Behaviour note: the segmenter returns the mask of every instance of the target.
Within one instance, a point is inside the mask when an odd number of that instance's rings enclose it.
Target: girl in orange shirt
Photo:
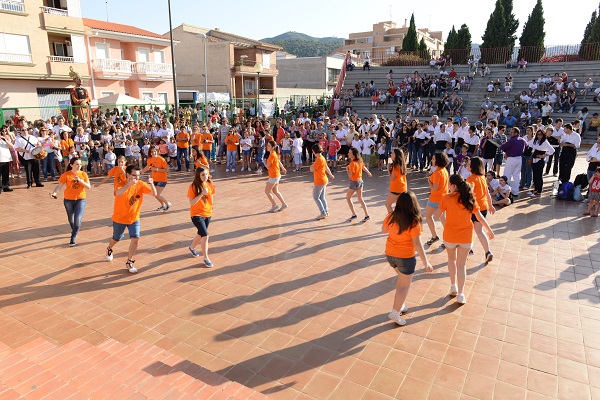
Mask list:
[[[480,211],[483,216],[487,217],[488,210],[491,215],[495,214],[495,209],[492,204],[492,200],[484,173],[484,163],[482,159],[476,156],[471,159],[470,164],[470,170],[471,174],[466,180],[472,187],[475,200]],[[487,237],[483,232],[483,225],[477,220],[475,216],[470,217],[473,222],[475,232],[485,252],[486,264],[492,261],[493,255],[490,250],[489,242]],[[469,254],[473,254],[473,250],[471,249]]]
[[[422,217],[416,196],[411,192],[404,192],[399,194],[395,208],[385,219],[382,226],[382,232],[388,234],[385,252],[389,263],[395,271],[397,275],[396,288],[392,310],[387,317],[402,326],[406,324],[405,320],[401,318],[401,314],[407,311],[405,303],[411,283],[416,264],[415,250],[418,253],[427,273],[431,273],[433,269],[427,258],[420,240]]]
[[[117,160],[117,166],[113,167],[108,173],[106,177],[93,186],[96,188],[100,187],[100,186],[108,181],[112,176],[114,179],[114,193],[119,188],[123,186],[127,183],[127,179],[125,171],[126,164],[127,165],[125,156],[119,156]]]
[[[209,268],[214,267],[208,256],[208,227],[212,216],[213,208],[213,196],[215,193],[215,188],[210,179],[208,167],[201,166],[196,169],[194,181],[189,187],[187,195],[190,205],[190,214],[192,222],[197,230],[197,235],[195,236],[189,249],[193,257],[199,257],[200,253],[194,249],[200,244],[204,259],[205,266]]]
[[[331,172],[324,157],[322,156],[323,150],[322,146],[319,144],[314,144],[312,150],[315,160],[313,164],[311,165],[310,170],[314,175],[313,198],[317,204],[321,213],[316,219],[321,220],[325,218],[329,215],[328,208],[325,196],[326,188],[328,182],[327,175],[333,180],[334,176]]]
[[[59,183],[51,194],[52,199],[56,199],[58,191],[65,187],[64,196],[64,206],[66,210],[71,230],[71,236],[69,246],[72,247],[76,245],[76,239],[81,226],[82,219],[86,208],[86,195],[85,188],[90,189],[91,187],[87,173],[81,170],[82,164],[80,159],[74,157],[69,162],[66,172],[62,174],[58,181]]]
[[[287,171],[279,159],[280,151],[275,141],[271,140],[266,145],[266,149],[269,153],[269,157],[264,162],[264,164],[268,170],[269,179],[268,180],[265,189],[265,193],[272,205],[271,209],[268,211],[273,213],[285,210],[288,206],[284,200],[283,197],[279,191],[279,183],[282,171],[285,175]],[[280,200],[281,205],[279,208],[274,200],[274,196]]]
[[[359,203],[363,209],[365,216],[362,222],[366,222],[370,219],[366,205],[362,197],[362,190],[364,183],[362,179],[362,173],[363,171],[367,173],[370,178],[372,175],[364,164],[359,151],[353,147],[348,151],[348,156],[350,161],[346,169],[350,182],[346,197],[347,202],[352,213],[352,215],[347,221],[351,221],[357,218],[352,200],[352,196],[356,192]]]
[[[406,164],[404,154],[401,149],[394,149],[391,155],[392,163],[389,168],[390,186],[389,193],[386,200],[386,207],[389,214],[393,211],[392,205],[395,204],[401,193],[407,192],[406,169]]]
[[[434,216],[439,217],[445,212],[447,222],[444,229],[443,239],[448,255],[448,267],[451,283],[450,296],[457,296],[457,303],[466,304],[466,298],[464,294],[464,289],[466,277],[466,260],[472,245],[473,228],[472,215],[487,229],[489,239],[494,238],[494,233],[480,211],[475,199],[471,186],[458,174],[454,174],[449,179],[449,185],[450,193],[443,197]]]
[[[207,159],[203,153],[199,148],[198,146],[192,146],[192,157],[194,161],[193,162],[195,169],[202,167],[206,168],[208,171],[209,167],[208,161]]]
[[[446,168],[449,162],[447,155],[444,153],[435,153],[433,157],[432,164],[437,167],[428,180],[430,190],[430,194],[426,206],[426,220],[432,236],[426,243],[429,246],[439,240],[434,219],[434,214],[439,207],[439,203],[444,195],[448,192],[448,172]],[[443,226],[445,226],[445,218],[442,214],[440,220]]]
[[[165,159],[159,155],[159,150],[157,146],[151,145],[149,151],[149,156],[147,160],[147,166],[140,172],[143,174],[150,170],[154,185],[156,188],[156,194],[155,198],[162,204],[155,210],[157,211],[161,210],[168,211],[172,205],[162,194],[167,184],[167,174],[169,170],[169,167]]]

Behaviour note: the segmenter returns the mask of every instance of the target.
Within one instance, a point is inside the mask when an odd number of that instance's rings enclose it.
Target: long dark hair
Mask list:
[[[401,193],[397,200],[395,208],[386,218],[388,224],[397,224],[399,228],[399,234],[414,227],[422,222],[422,216],[417,199],[414,193],[410,191]]]
[[[475,156],[471,158],[470,171],[473,175],[484,175],[485,170],[484,169],[484,164],[481,158],[477,156]]]
[[[393,149],[393,151],[395,155],[393,162],[390,168],[390,172],[391,171],[398,166],[402,175],[406,175],[407,172],[405,159],[403,151],[400,149]]]
[[[272,152],[275,152],[278,156],[280,155],[280,151],[279,147],[275,141],[274,140],[270,140],[268,143],[271,147],[273,149]]]
[[[449,183],[455,185],[457,190],[456,191],[458,194],[458,200],[461,205],[470,212],[474,210],[475,200],[472,190],[471,186],[467,183],[463,177],[457,174],[453,174],[449,179]]]
[[[349,151],[352,153],[354,157],[354,161],[359,162],[357,163],[362,164],[364,163],[361,156],[360,152],[355,147],[351,147]]]
[[[196,196],[200,195],[202,192],[204,188],[204,183],[201,178],[200,176],[202,172],[207,171],[204,167],[200,167],[196,169],[196,170],[193,183],[193,187],[195,195]],[[210,174],[207,180],[207,184],[211,182],[210,178]],[[202,201],[206,201],[203,198]]]
[[[72,170],[72,166],[75,162],[80,160],[80,158],[78,157],[74,157],[69,160],[67,168],[67,171],[71,171]]]

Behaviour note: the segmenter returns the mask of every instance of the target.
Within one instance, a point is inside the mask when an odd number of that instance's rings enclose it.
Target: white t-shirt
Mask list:
[[[32,135],[29,135],[26,140],[23,136],[17,136],[14,145],[15,149],[16,148],[22,149],[30,151],[37,147],[38,142],[38,138]],[[24,153],[18,152],[26,160],[31,160],[35,158],[29,153]]]
[[[362,154],[369,155],[371,154],[371,149],[374,145],[375,147],[375,142],[371,139],[369,138],[367,138],[362,140]]]
[[[357,149],[358,151],[362,151],[362,140],[360,139],[356,139],[352,141],[352,147]]]
[[[302,152],[302,148],[303,142],[302,138],[297,138],[293,139],[292,147],[293,149],[293,154],[301,154]]]

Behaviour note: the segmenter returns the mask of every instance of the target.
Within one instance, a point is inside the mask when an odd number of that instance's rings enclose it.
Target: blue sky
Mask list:
[[[289,31],[295,31],[318,37],[331,36],[347,38],[349,33],[371,30],[372,24],[391,19],[401,24],[414,12],[417,27],[444,31],[444,41],[453,24],[458,28],[465,22],[469,27],[474,43],[480,43],[488,19],[494,7],[495,0],[430,0],[426,1],[352,0],[330,1],[304,0],[300,2],[265,2],[234,0],[219,2],[200,0],[171,0],[173,28],[183,23],[211,28],[216,28],[257,40]],[[167,0],[132,0],[128,1],[106,0],[80,0],[83,17],[106,20],[106,9],[108,4],[108,21],[132,25],[162,34],[168,32],[168,19]],[[580,43],[585,27],[592,13],[598,6],[598,0],[573,0],[566,2],[559,0],[543,0],[546,23],[546,45]],[[523,25],[537,0],[514,0],[514,11],[520,23],[517,36],[521,34]]]

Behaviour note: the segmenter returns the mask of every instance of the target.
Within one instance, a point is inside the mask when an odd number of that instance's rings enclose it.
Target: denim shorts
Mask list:
[[[281,177],[278,177],[274,178],[269,178],[267,182],[270,184],[274,185],[279,184],[280,180]]]
[[[401,273],[405,275],[412,275],[416,268],[416,257],[414,256],[410,258],[399,258],[387,255],[387,260],[391,267],[397,269]]]
[[[155,187],[164,187],[162,188],[166,187],[167,183],[168,182],[157,182],[155,181],[154,183]]]
[[[209,236],[208,233],[208,228],[211,218],[212,217],[208,217],[194,216],[195,217],[191,217],[192,222],[196,228],[197,230],[197,234],[202,237],[205,237]]]
[[[428,206],[432,208],[437,209],[439,207],[439,203],[435,202],[432,202],[428,200],[426,204]]]
[[[242,150],[242,156],[249,156],[251,155],[251,151],[253,150],[249,149],[247,150]]]
[[[281,150],[282,155],[283,154],[287,154],[287,155],[291,154],[291,150]]]
[[[124,235],[125,228],[128,228],[129,238],[140,238],[140,220],[138,220],[129,225],[125,224],[121,224],[113,221],[113,235],[112,239],[117,242],[123,239]]]
[[[471,249],[472,247],[472,243],[454,243],[443,241],[442,241],[446,248],[447,249],[453,249],[459,247],[466,249]]]
[[[362,187],[363,187],[364,183],[362,179],[361,180],[355,181],[350,181],[349,188],[349,189],[354,190],[356,190]]]
[[[328,160],[332,161],[336,161],[337,159],[337,154],[333,154],[335,155],[328,155]]]

